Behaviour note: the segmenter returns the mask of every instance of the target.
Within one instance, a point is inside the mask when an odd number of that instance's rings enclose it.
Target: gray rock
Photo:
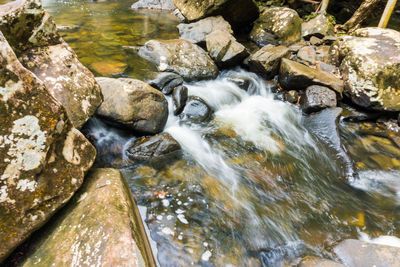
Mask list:
[[[225,31],[228,33],[233,34],[230,24],[221,16],[217,16],[215,17],[208,17],[199,21],[193,23],[187,24],[182,23],[177,26],[179,31],[180,37],[182,39],[184,39],[196,44],[204,44],[206,40],[207,35],[208,35],[214,31],[218,30]]]
[[[40,265],[45,266],[124,266],[135,267],[156,266],[139,212],[130,190],[124,178],[117,169],[92,169],[88,174],[81,189],[54,220],[49,224],[44,226],[36,236],[29,243],[30,253],[23,253],[25,258],[19,266],[27,267]]]
[[[322,72],[316,70],[299,63],[283,58],[281,63],[279,77],[279,81],[281,86],[287,90],[301,90],[306,88],[311,85],[320,85],[328,87],[332,89],[341,95],[343,91],[343,83],[340,79],[333,75],[328,73]]]
[[[319,38],[315,36],[312,36],[309,41],[311,45],[319,45],[323,44],[324,40]]]
[[[175,88],[183,84],[183,78],[177,74],[170,72],[159,72],[161,73],[157,73],[156,77],[148,82],[150,86],[152,86],[157,89],[158,89],[167,95],[171,94],[174,89]]]
[[[250,34],[250,38],[261,47],[269,44],[278,45],[276,44],[289,45],[295,43],[301,39],[301,25],[302,21],[296,11],[288,8],[282,7],[273,7],[265,10],[255,22],[252,30]]]
[[[81,133],[73,127],[63,107],[50,94],[44,83],[22,65],[1,32],[0,34],[0,179],[0,262],[32,233],[40,227],[60,208],[70,199],[82,183],[86,172],[93,164],[96,154],[95,149]]]
[[[127,128],[141,133],[150,134],[160,133],[164,128],[168,117],[168,104],[163,94],[146,83],[138,80],[125,78],[112,78],[100,77],[95,79],[100,84],[104,97],[104,101],[97,111],[97,115],[112,125]]]
[[[327,16],[323,14],[319,14],[314,18],[302,24],[302,37],[307,40],[308,40],[313,36],[320,38],[324,38],[326,36],[335,34],[334,33],[334,27],[333,25]]]
[[[400,252],[400,248],[396,247],[374,244],[352,239],[347,239],[338,244],[334,249],[334,251],[341,260],[347,265],[351,267],[380,266],[379,267],[399,267]]]
[[[297,57],[302,60],[303,60],[312,64],[315,64],[316,58],[316,52],[314,47],[310,46],[305,46],[298,50]]]
[[[301,99],[301,106],[303,110],[307,113],[318,111],[330,107],[336,107],[337,103],[336,97],[336,93],[328,88],[323,86],[313,85],[314,86],[309,86],[306,90],[304,95]]]
[[[299,95],[298,91],[294,90],[289,90],[291,91],[285,92],[284,96],[284,100],[293,104],[297,103],[299,99]]]
[[[139,55],[148,60],[156,64],[159,71],[165,71],[174,72],[182,76],[185,81],[190,81],[215,78],[218,74],[218,68],[206,52],[198,46],[186,40],[178,39],[171,40],[149,40],[144,46],[139,49]]]
[[[158,135],[135,140],[128,144],[125,153],[128,160],[133,164],[149,163],[152,167],[157,168],[162,168],[176,160],[180,158],[182,152],[180,144],[169,134],[164,132]]]
[[[298,266],[299,267],[346,267],[346,266],[340,263],[330,260],[322,258],[311,256],[306,256],[300,263]]]
[[[25,68],[33,72],[45,85],[47,89],[53,97],[63,105],[74,127],[79,128],[93,115],[102,101],[101,91],[92,74],[87,68],[80,63],[75,53],[61,38],[51,17],[42,7],[39,1],[31,0],[17,0],[0,6],[0,29]]]
[[[211,109],[205,101],[198,97],[194,96],[190,96],[182,113],[180,116],[182,120],[188,120],[197,123],[201,122],[205,122],[209,120],[212,114],[212,110]]]
[[[290,56],[290,52],[289,49],[283,46],[265,46],[259,50],[248,59],[248,65],[250,70],[257,73],[266,78],[271,78],[278,73],[279,68],[280,64],[282,58],[286,58]]]
[[[214,31],[206,37],[206,44],[209,54],[214,60],[218,66],[223,68],[232,67],[242,62],[249,54],[247,50],[243,45],[236,41],[233,35],[226,31],[220,30]]]
[[[132,4],[131,8],[134,9],[147,9],[166,10],[175,10],[176,8],[174,4],[173,0],[138,0],[138,1]]]
[[[400,33],[396,31],[388,29],[372,28],[366,28],[355,31],[355,36],[345,36],[338,39],[331,47],[331,54],[334,61],[340,68],[345,84],[345,92],[351,99],[356,104],[368,109],[382,111],[400,111],[400,70]]]
[[[188,0],[174,0],[174,4],[181,12],[188,21],[196,21],[202,18],[210,16],[221,15],[234,27],[246,26],[252,23],[258,17],[259,13],[258,8],[255,3],[251,0],[212,0],[208,1]]]
[[[188,90],[186,86],[179,86],[175,88],[172,94],[173,103],[174,105],[174,115],[177,115],[181,113],[184,108],[185,107],[188,96]]]
[[[317,62],[315,66],[316,68],[316,70],[325,72],[333,74],[336,70],[336,67],[334,65],[323,63],[325,62]]]
[[[356,172],[354,167],[354,163],[348,155],[346,150],[342,143],[339,135],[338,124],[339,117],[342,111],[342,108],[328,108],[316,113],[311,114],[313,115],[309,115],[304,118],[304,123],[308,130],[324,143],[328,145],[336,155],[336,156],[340,162],[344,169],[343,175],[349,181],[354,181],[358,176]]]

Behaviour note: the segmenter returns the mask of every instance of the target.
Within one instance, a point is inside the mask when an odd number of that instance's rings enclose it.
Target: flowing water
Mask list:
[[[284,266],[294,263],[304,255],[314,255],[332,258],[331,247],[337,242],[346,238],[358,238],[375,242],[400,243],[393,236],[400,237],[400,152],[398,134],[382,129],[381,124],[345,122],[341,120],[339,126],[341,140],[357,169],[359,178],[349,184],[345,178],[346,174],[334,151],[312,134],[307,125],[306,118],[296,106],[275,99],[274,95],[260,77],[240,69],[223,72],[216,80],[187,84],[189,95],[201,96],[215,111],[210,122],[198,124],[188,122],[170,114],[165,131],[171,134],[181,145],[184,153],[181,159],[159,171],[143,164],[122,170],[143,212],[143,218],[149,229],[158,261],[161,266]],[[168,13],[129,10],[130,1],[93,2],[61,1],[48,0],[43,4],[55,18],[56,24],[64,26],[61,32],[66,41],[73,47],[84,64],[99,76],[144,78],[156,68],[137,56],[133,47],[143,44],[146,40],[156,38],[163,39],[176,38],[178,20]],[[122,156],[126,145],[135,136],[109,127],[97,119],[92,119],[87,127],[99,150],[98,166]],[[250,85],[247,91],[238,87],[229,77],[244,77]]]

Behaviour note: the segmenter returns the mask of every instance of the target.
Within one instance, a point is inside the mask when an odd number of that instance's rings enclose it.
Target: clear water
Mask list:
[[[149,228],[151,237],[157,245],[157,258],[161,266],[283,266],[294,263],[304,255],[314,255],[332,258],[331,248],[336,242],[346,238],[361,238],[372,240],[380,236],[400,236],[400,149],[395,143],[399,133],[384,131],[379,124],[365,123],[361,124],[341,122],[339,126],[342,140],[357,168],[360,178],[350,186],[343,178],[343,171],[334,153],[308,131],[304,124],[304,117],[297,107],[274,99],[273,95],[258,76],[241,70],[223,73],[217,80],[188,84],[189,94],[202,97],[215,111],[211,122],[200,125],[183,122],[171,114],[166,129],[181,145],[184,151],[183,158],[162,170],[156,170],[144,165],[122,170],[139,204],[147,208],[145,221]],[[74,49],[83,63],[99,76],[145,78],[155,68],[137,56],[135,50],[127,47],[141,45],[147,40],[177,38],[177,20],[171,14],[129,10],[131,1],[88,2],[44,0],[44,5],[54,17],[57,25],[73,27],[61,31],[64,38]],[[123,152],[125,143],[133,136],[114,130],[93,119],[90,131],[102,142],[97,144],[101,158],[116,157]],[[251,90],[245,92],[225,78],[232,74],[244,76],[251,80]]]

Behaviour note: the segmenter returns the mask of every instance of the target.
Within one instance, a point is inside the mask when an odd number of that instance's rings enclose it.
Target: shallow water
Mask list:
[[[381,235],[400,236],[400,148],[393,143],[392,134],[380,130],[379,125],[366,123],[360,124],[341,121],[339,127],[342,140],[359,173],[359,178],[350,185],[346,182],[345,173],[334,152],[325,144],[312,135],[305,125],[303,115],[297,107],[277,100],[260,77],[239,69],[219,75],[217,80],[188,84],[189,94],[202,97],[215,111],[210,123],[190,124],[171,114],[166,129],[181,145],[184,151],[182,159],[159,171],[145,165],[122,170],[139,204],[146,207],[145,221],[157,246],[157,258],[161,266],[283,266],[296,262],[304,255],[316,255],[332,258],[331,248],[336,242],[346,238],[374,239]],[[123,46],[137,46],[152,38],[168,39],[177,37],[177,19],[168,13],[138,12],[129,9],[131,1],[105,2],[51,1],[43,1],[59,26],[67,26],[61,32],[66,41],[72,46],[83,63],[99,76],[145,78],[156,68],[137,56],[133,49]],[[111,128],[94,118],[88,128],[99,150],[99,165],[119,157],[123,154],[125,144],[135,136]],[[252,82],[247,93],[226,78],[232,75],[245,77]]]

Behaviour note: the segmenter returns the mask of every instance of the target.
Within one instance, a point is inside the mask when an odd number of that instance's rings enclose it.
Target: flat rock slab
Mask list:
[[[311,256],[306,256],[300,263],[298,266],[299,267],[346,267],[346,265],[330,260],[322,258]]]
[[[389,246],[370,243],[364,242],[357,240],[351,239],[347,239],[337,245],[334,249],[334,251],[343,262],[347,265],[351,267],[371,267],[375,266],[384,267],[396,267],[400,266],[400,248],[396,247]]]
[[[145,45],[139,49],[139,55],[148,60],[156,64],[159,71],[167,71],[176,73],[183,77],[184,81],[190,81],[215,78],[218,74],[218,68],[206,52],[198,46],[186,40],[178,39],[173,39],[171,40],[151,40],[145,43]]]
[[[212,33],[213,31],[220,30],[228,32],[228,33],[233,34],[230,24],[224,20],[222,16],[217,16],[215,17],[208,17],[199,21],[192,23],[188,24],[182,23],[177,26],[181,39],[184,39],[196,44],[204,43],[208,34]]]
[[[114,169],[93,169],[88,174],[85,182],[79,192],[51,223],[43,228],[31,245],[29,255],[20,266],[78,266],[125,266],[129,267],[146,266],[155,266],[148,242],[135,202],[131,197],[129,189],[120,172]]]
[[[344,85],[342,80],[331,74],[313,69],[300,63],[287,59],[283,58],[280,67],[279,81],[282,87],[288,90],[301,90],[306,88],[311,85],[320,85],[328,87],[334,90],[340,95],[342,94]]]
[[[282,58],[286,58],[290,56],[290,52],[289,49],[283,46],[275,46],[277,47],[272,46],[265,46],[249,57],[248,64],[251,71],[257,73],[266,78],[271,78],[278,73],[281,61]]]
[[[132,4],[131,8],[134,9],[147,9],[166,10],[175,10],[176,8],[174,4],[173,0],[140,0]]]

